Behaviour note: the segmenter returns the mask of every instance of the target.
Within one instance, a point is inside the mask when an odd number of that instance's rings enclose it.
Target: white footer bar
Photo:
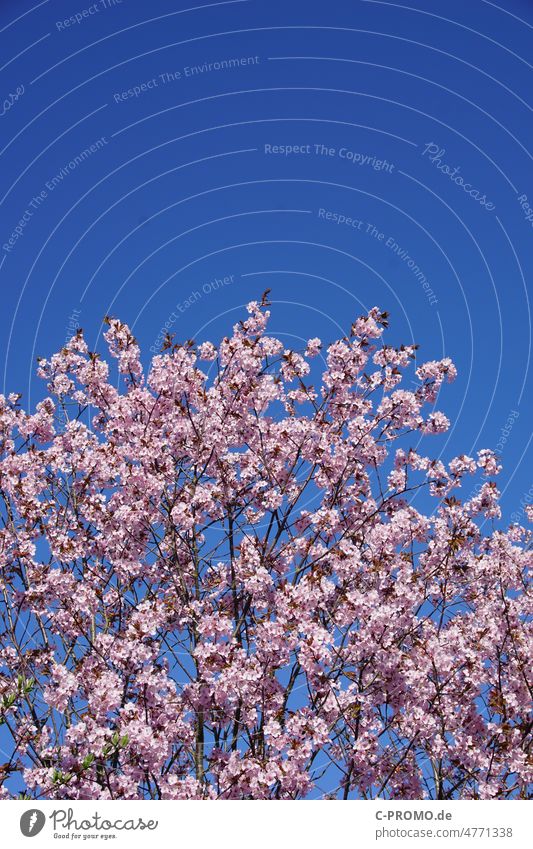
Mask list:
[[[216,849],[278,849],[340,847],[391,849],[402,847],[421,849],[484,847],[521,848],[530,845],[532,808],[528,801],[388,802],[378,801],[331,801],[286,802],[260,801],[130,801],[4,801],[0,802],[1,827],[0,844],[7,847],[31,846],[35,848],[66,845],[133,847],[165,849],[169,847],[212,847]]]

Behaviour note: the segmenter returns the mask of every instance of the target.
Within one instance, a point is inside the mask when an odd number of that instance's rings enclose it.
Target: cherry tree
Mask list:
[[[531,533],[521,526],[499,529],[498,459],[487,449],[445,462],[422,453],[430,435],[444,433],[450,422],[434,406],[442,384],[457,374],[450,359],[417,364],[415,347],[385,345],[387,315],[376,308],[354,322],[350,334],[324,349],[319,338],[309,339],[305,351],[290,350],[267,332],[268,303],[266,294],[220,343],[176,344],[170,336],[145,375],[137,343],[126,324],[108,317],[105,337],[118,373],[86,344],[81,330],[60,353],[38,363],[49,393],[32,414],[21,409],[19,395],[0,398],[0,744],[5,756],[0,771],[3,797],[74,799],[527,798],[533,778],[531,552]],[[485,478],[473,491],[469,475]]]

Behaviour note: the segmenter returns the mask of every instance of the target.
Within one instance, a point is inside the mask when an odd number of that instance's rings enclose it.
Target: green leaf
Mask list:
[[[54,769],[52,779],[53,784],[65,784],[69,782],[73,777],[73,773],[67,773],[63,774],[60,770]]]

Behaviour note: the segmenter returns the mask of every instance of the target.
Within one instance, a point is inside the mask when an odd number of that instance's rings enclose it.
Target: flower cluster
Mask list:
[[[32,414],[21,409],[19,396],[0,397],[0,585],[0,729],[12,752],[0,769],[2,796],[66,799],[292,799],[321,796],[329,798],[523,798],[529,795],[533,774],[531,699],[532,695],[531,534],[524,527],[498,528],[497,458],[489,451],[445,460],[427,457],[421,446],[448,427],[448,418],[433,407],[443,383],[456,377],[450,359],[416,365],[416,347],[391,348],[382,341],[388,316],[375,308],[354,322],[350,335],[324,348],[320,338],[309,339],[303,351],[289,350],[267,333],[267,303],[249,303],[247,315],[220,344],[168,344],[146,370],[130,328],[109,317],[105,337],[119,374],[88,347],[80,331],[61,352],[38,364],[50,392]],[[459,499],[464,477],[479,474],[486,478],[472,499]]]

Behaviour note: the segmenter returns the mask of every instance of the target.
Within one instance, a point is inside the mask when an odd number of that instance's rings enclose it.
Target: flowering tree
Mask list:
[[[500,470],[491,451],[456,458],[446,465],[414,450],[424,435],[446,431],[448,419],[432,407],[442,382],[456,375],[450,359],[416,367],[416,389],[398,388],[415,355],[414,347],[391,348],[381,341],[388,316],[375,309],[354,323],[350,335],[327,348],[321,386],[310,386],[310,359],[321,353],[320,339],[309,340],[305,353],[288,350],[266,332],[268,305],[265,296],[219,345],[168,342],[144,378],[138,345],[127,326],[110,318],[105,336],[121,377],[112,384],[109,365],[89,350],[81,332],[58,354],[38,365],[51,393],[31,415],[20,408],[18,395],[1,399],[0,660],[0,741],[8,760],[0,766],[4,799],[22,792],[33,798],[356,798],[525,798],[532,781],[530,534],[521,526],[484,535],[480,526],[499,517],[498,492],[490,479],[464,502],[455,495],[465,476],[477,471],[489,478]]]

